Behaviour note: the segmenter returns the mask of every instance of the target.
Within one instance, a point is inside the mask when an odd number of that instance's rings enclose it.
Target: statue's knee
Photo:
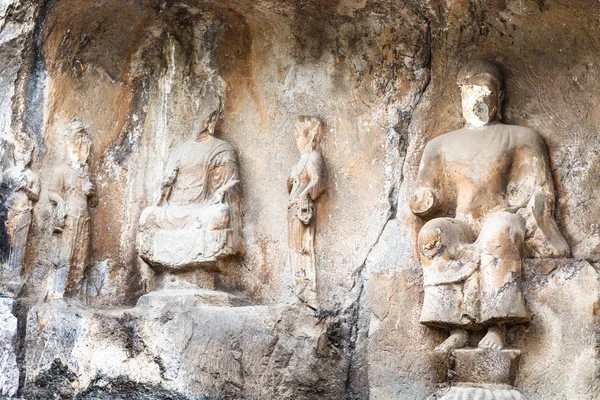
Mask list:
[[[204,227],[210,230],[219,230],[228,229],[230,226],[230,213],[229,206],[225,204],[217,204],[210,207],[206,210]]]
[[[500,249],[503,244],[509,244],[513,247],[521,247],[524,240],[525,230],[524,221],[520,216],[506,212],[498,212],[487,217],[482,227],[479,240],[484,248],[488,248],[488,250],[494,252],[494,249]]]

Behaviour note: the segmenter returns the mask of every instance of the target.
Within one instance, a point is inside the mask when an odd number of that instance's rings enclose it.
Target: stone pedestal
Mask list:
[[[452,351],[449,357],[449,368],[448,375],[452,386],[440,390],[430,397],[430,399],[451,400],[473,400],[477,399],[494,400],[519,400],[524,398],[513,386],[517,374],[520,357],[520,351],[515,349],[495,350],[475,348],[466,348]]]
[[[248,300],[244,297],[220,291],[201,289],[168,289],[151,292],[139,298],[137,304],[138,307],[146,307],[161,308],[172,305],[179,305],[183,307],[212,306],[230,307],[248,305]]]
[[[512,385],[516,377],[520,356],[520,351],[515,349],[495,350],[466,348],[468,349],[457,349],[452,352],[453,364],[451,373],[455,382],[481,384],[499,384]]]

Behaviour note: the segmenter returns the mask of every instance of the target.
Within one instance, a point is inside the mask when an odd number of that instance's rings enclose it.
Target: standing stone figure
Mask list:
[[[2,190],[5,200],[4,206],[6,214],[5,227],[10,248],[6,268],[2,272],[2,281],[20,281],[29,230],[32,219],[33,205],[38,201],[40,192],[40,183],[38,175],[30,169],[34,149],[21,153],[15,152],[16,165],[5,172],[2,179]]]
[[[290,262],[296,286],[298,297],[304,301],[313,305],[316,300],[316,259],[314,246],[316,230],[316,201],[323,192],[323,157],[316,147],[321,135],[322,126],[320,121],[315,118],[304,116],[299,116],[295,128],[295,138],[301,156],[299,162],[293,167],[287,182],[287,186],[289,194],[288,213],[288,236],[290,252]]]
[[[138,250],[140,257],[156,271],[173,273],[190,271],[195,269],[206,270],[215,269],[217,261],[241,254],[243,250],[243,242],[241,232],[241,205],[239,169],[236,152],[230,144],[215,137],[214,133],[221,110],[221,104],[206,117],[196,120],[193,127],[192,138],[178,146],[170,153],[158,200],[156,204],[143,210],[139,222]]]
[[[462,98],[462,112],[467,124],[461,129],[436,137],[427,144],[420,164],[416,191],[410,202],[411,212],[427,221],[418,235],[418,246],[423,267],[425,297],[421,317],[422,324],[450,329],[451,335],[436,350],[444,351],[467,346],[468,330],[487,329],[487,333],[479,343],[479,347],[499,350],[504,347],[504,326],[529,321],[530,316],[526,309],[521,286],[521,264],[524,256],[557,257],[569,256],[570,248],[558,230],[554,215],[555,194],[544,140],[533,130],[525,127],[506,125],[499,122],[503,97],[501,73],[493,63],[476,59],[467,64],[458,75]]]
[[[56,260],[54,260],[56,270],[47,297],[52,298],[62,298],[65,294],[70,295],[76,293],[82,286],[85,272],[88,266],[90,239],[90,217],[88,209],[88,198],[94,194],[94,187],[90,180],[87,163],[90,151],[91,142],[86,128],[80,121],[74,120],[67,127],[65,133],[65,143],[67,155],[67,162],[57,167],[53,174],[48,190],[48,196],[52,206],[53,230],[55,237]]]

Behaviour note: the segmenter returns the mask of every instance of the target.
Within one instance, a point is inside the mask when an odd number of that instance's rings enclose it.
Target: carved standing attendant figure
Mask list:
[[[462,109],[466,124],[464,128],[437,137],[427,144],[421,161],[416,191],[409,204],[414,214],[428,221],[419,232],[418,245],[423,266],[425,295],[421,318],[423,324],[451,329],[450,337],[439,346],[437,350],[446,351],[467,345],[468,329],[488,329],[478,346],[498,350],[504,347],[504,325],[529,321],[530,316],[526,309],[521,287],[521,263],[524,256],[563,257],[569,255],[570,250],[554,219],[554,189],[545,145],[542,138],[533,130],[525,127],[506,125],[499,122],[503,97],[501,73],[493,63],[476,59],[465,66],[458,77],[462,98]]]
[[[323,157],[316,147],[321,135],[321,122],[313,117],[300,116],[295,127],[295,137],[301,156],[300,160],[293,168],[287,182],[289,195],[288,214],[288,236],[290,251],[290,261],[296,286],[298,297],[312,305],[316,300],[316,260],[314,247],[316,228],[316,206],[315,202],[323,192]]]
[[[82,286],[86,269],[88,265],[90,238],[90,217],[88,209],[88,198],[94,194],[94,188],[91,182],[87,164],[90,151],[91,142],[86,128],[81,122],[75,120],[68,125],[65,133],[66,139],[65,144],[67,152],[67,163],[60,165],[54,172],[48,190],[49,199],[53,209],[53,229],[56,239],[57,258],[55,262],[56,272],[52,286],[49,290],[48,297],[53,298],[62,298],[65,294],[70,295],[75,294]]]
[[[158,272],[184,272],[195,268],[206,269],[214,269],[218,260],[222,260],[243,253],[243,243],[241,233],[241,206],[240,187],[237,156],[233,147],[226,142],[215,137],[214,133],[221,111],[220,105],[205,118],[198,119],[194,125],[191,139],[176,147],[169,155],[165,175],[157,203],[147,208],[142,212],[139,222],[138,250],[141,258]]]
[[[29,230],[32,219],[33,204],[38,201],[40,192],[40,182],[37,174],[30,169],[34,149],[21,153],[15,152],[16,165],[5,172],[2,181],[2,191],[6,196],[4,207],[6,208],[6,231],[10,247],[9,251],[7,268],[2,273],[2,280],[20,281]]]

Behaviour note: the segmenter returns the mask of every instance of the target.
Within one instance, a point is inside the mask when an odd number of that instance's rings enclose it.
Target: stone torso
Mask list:
[[[292,183],[292,188],[290,192],[290,199],[294,200],[298,198],[301,194],[311,182],[314,177],[311,176],[311,166],[320,162],[321,156],[319,152],[314,150],[309,153],[303,153],[299,161],[292,169],[290,176]],[[314,201],[315,197],[311,196]]]
[[[6,207],[17,213],[32,211],[33,206],[32,202],[27,195],[24,190],[20,190],[19,188],[28,186],[37,179],[37,175],[28,168],[24,170],[15,167],[7,171],[4,178],[4,185],[9,193],[6,202]]]
[[[201,141],[189,140],[174,149],[169,158],[169,168],[178,167],[177,178],[173,186],[169,199],[169,204],[184,205],[201,203],[214,193],[221,181],[216,168],[229,162],[235,161],[235,153],[232,147],[225,141],[210,136]]]
[[[430,144],[437,146],[443,167],[443,177],[446,185],[455,198],[456,205],[455,212],[456,218],[471,224],[478,225],[484,217],[494,212],[503,211],[513,211],[511,205],[508,194],[511,189],[511,183],[518,172],[527,162],[518,156],[519,149],[530,146],[537,146],[538,135],[533,131],[527,128],[496,123],[482,128],[464,128],[441,136],[433,140]]]
[[[86,170],[79,172],[66,165],[62,165],[58,170],[60,187],[56,189],[62,197],[66,204],[68,217],[88,217],[88,197],[84,192],[84,187],[90,183],[89,174]]]

